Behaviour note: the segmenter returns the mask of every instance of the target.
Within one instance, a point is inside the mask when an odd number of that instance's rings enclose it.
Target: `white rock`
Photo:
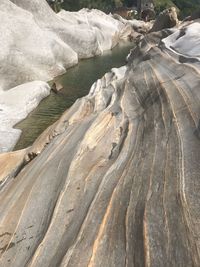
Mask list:
[[[1,121],[0,128],[0,152],[4,152],[13,149],[13,148],[21,133],[21,130],[11,128],[17,123],[26,117],[38,104],[44,97],[48,96],[50,92],[50,88],[48,84],[44,82],[40,81],[33,81],[35,82],[30,82],[13,88],[9,90],[0,92],[0,123]]]
[[[34,16],[30,13],[18,7],[9,1],[7,0],[1,0],[0,5],[0,15],[1,21],[0,25],[1,37],[0,64],[0,87],[4,89],[8,89],[28,81],[39,80],[49,80],[53,77],[63,73],[65,69],[77,63],[77,54],[53,32],[42,29],[36,22]]]
[[[118,43],[121,36],[121,34],[125,27],[124,24],[116,20],[111,16],[109,16],[102,12],[94,9],[92,10],[87,9],[83,9],[78,12],[70,12],[62,10],[58,15],[61,18],[68,24],[68,31],[72,30],[71,31],[73,38],[68,40],[68,44],[71,40],[74,49],[78,54],[80,58],[86,57],[90,57],[96,55],[112,48]]]
[[[185,27],[181,28],[177,30],[172,34],[163,40],[164,43],[167,48],[180,55],[182,55],[186,57],[191,57],[200,60],[200,23],[196,22],[193,23]]]
[[[42,80],[46,81],[65,72],[67,68],[77,64],[79,58],[86,58],[100,54],[105,50],[113,48],[119,41],[123,34],[123,38],[127,37],[125,33],[126,26],[121,22],[106,14],[100,11],[84,9],[78,12],[72,12],[62,11],[58,14],[54,13],[48,5],[45,0],[34,0],[30,1],[24,0],[0,0],[0,14],[1,22],[0,27],[1,33],[0,68],[0,88],[8,89],[25,82],[36,80]]]
[[[146,22],[145,22],[141,20],[131,19],[133,20],[127,20],[123,18],[119,15],[118,14],[114,14],[113,17],[114,18],[117,20],[119,20],[122,24],[127,26],[131,26],[133,30],[135,30],[137,32],[150,32],[148,31],[152,28],[153,22],[154,21]]]

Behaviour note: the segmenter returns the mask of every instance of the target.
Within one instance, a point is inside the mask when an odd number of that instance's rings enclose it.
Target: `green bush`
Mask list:
[[[132,0],[64,0],[64,4],[63,2],[62,7],[63,8],[70,11],[76,11],[82,8],[94,8],[102,10],[107,13],[111,11],[115,8],[123,5],[124,6],[131,6],[131,3],[135,3],[138,1]],[[154,4],[156,13],[158,14],[165,9],[174,6],[180,11],[180,17],[183,18],[186,16],[191,15],[191,13],[195,11],[200,8],[200,0],[154,0]]]
[[[172,2],[174,1],[168,0],[154,0],[155,11],[157,15],[158,14],[164,10],[164,9],[169,8],[173,6],[174,6],[176,5]]]
[[[200,9],[200,0],[173,0],[174,4],[179,8],[181,17],[183,18],[184,17],[190,15],[197,10]]]
[[[181,19],[192,14],[192,13],[198,9],[200,9],[200,0],[154,0],[155,8],[155,10],[157,14],[164,10],[164,9],[168,8],[172,6],[175,6],[179,12],[179,15]]]

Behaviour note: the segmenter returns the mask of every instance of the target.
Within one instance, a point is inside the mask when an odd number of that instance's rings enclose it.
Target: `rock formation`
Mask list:
[[[6,173],[7,183],[1,178],[3,185],[0,194],[0,238],[1,266],[8,267],[53,267],[57,266],[78,267],[97,267],[168,266],[173,267],[200,266],[200,176],[200,155],[199,122],[200,75],[199,60],[194,54],[200,48],[196,32],[196,23],[184,29],[186,33],[185,37],[180,34],[180,29],[171,36],[166,37],[169,31],[148,34],[139,44],[129,57],[128,65],[118,69],[114,69],[93,85],[88,96],[78,100],[55,124],[47,129],[31,148],[21,154],[21,160],[17,159],[12,166],[12,170],[21,165],[19,173]],[[188,44],[191,48],[191,52],[185,48],[184,38],[193,36]],[[183,56],[187,61],[183,61]]]
[[[14,126],[20,121],[25,118],[26,118],[29,113],[36,108],[39,103],[43,98],[47,97],[50,93],[50,88],[48,84],[44,82],[40,81],[34,81],[32,82],[26,83],[15,87],[9,90],[5,91],[0,91],[0,153],[3,152],[8,151],[13,149],[21,133],[21,130],[12,128]]]
[[[176,8],[174,7],[170,7],[172,8],[167,9],[160,13],[155,22],[151,30],[153,32],[159,31],[163,29],[175,27],[179,22],[177,16]]]
[[[123,32],[123,38],[126,37],[124,33],[126,30],[124,25],[120,22],[107,15],[102,12],[95,10],[90,11],[85,9],[79,12],[73,13],[62,11],[59,15],[53,12],[45,0],[34,0],[30,1],[24,0],[0,0],[0,15],[1,21],[0,28],[2,33],[1,40],[0,63],[1,64],[0,75],[0,89],[9,89],[17,85],[34,80],[40,80],[47,81],[65,72],[67,68],[77,64],[79,58],[86,58],[100,54],[105,50],[110,49],[116,45],[121,37],[121,32]]]
[[[200,59],[199,41],[200,37],[200,24],[199,22],[195,22],[186,26],[183,26],[178,30],[162,41],[164,42],[166,47],[174,52],[180,56],[180,59],[190,62],[192,58],[192,60],[198,62]]]
[[[0,27],[1,32],[0,69],[0,152],[10,150],[14,147],[16,141],[19,137],[20,131],[12,129],[12,126],[27,116],[30,111],[38,104],[41,99],[49,94],[48,85],[43,83],[24,84],[24,83],[37,80],[48,81],[57,76],[65,72],[67,68],[77,64],[79,59],[86,58],[101,54],[106,50],[111,49],[118,44],[119,40],[126,38],[131,34],[132,28],[98,10],[90,10],[84,9],[78,12],[72,12],[62,11],[58,14],[53,12],[45,0],[0,0],[0,16],[1,20]],[[18,93],[22,99],[18,98]],[[12,94],[12,100],[9,99]]]
[[[119,15],[118,14],[114,14],[113,17],[114,18],[118,20],[124,24],[125,26],[126,24],[128,29],[128,26],[132,28],[134,30],[132,34],[137,35],[138,35],[138,33],[146,34],[147,33],[150,31],[153,25],[152,21],[148,22],[147,22],[140,20],[133,19],[131,20],[127,20],[123,18]]]

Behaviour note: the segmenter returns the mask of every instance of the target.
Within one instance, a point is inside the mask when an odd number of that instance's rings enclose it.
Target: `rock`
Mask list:
[[[112,49],[122,39],[128,38],[131,33],[132,29],[112,17],[100,11],[84,9],[78,12],[72,12],[62,11],[58,14],[53,12],[45,0],[34,0],[30,1],[24,0],[2,0],[0,3],[0,13],[1,21],[0,25],[1,37],[0,64],[0,94],[4,97],[0,99],[0,105],[3,105],[3,111],[0,111],[0,152],[13,148],[14,142],[19,138],[20,130],[15,130],[11,127],[29,114],[32,108],[20,105],[17,95],[19,91],[17,86],[24,83],[37,80],[48,81],[59,75],[64,73],[70,67],[78,63],[79,58],[87,58],[102,54],[104,50]],[[23,94],[22,100],[26,98],[26,103],[22,103],[29,105],[29,96],[37,100],[34,105],[34,108],[44,96],[48,95],[49,91],[43,94],[43,90],[37,90],[38,95],[37,97],[35,88],[39,89],[38,85],[30,86],[22,84]],[[11,108],[8,96],[10,94],[14,95],[12,102]],[[58,84],[55,90],[54,86],[54,91],[58,91]],[[8,92],[4,93],[5,89],[12,92]],[[33,88],[34,92],[30,92]],[[7,139],[8,143],[4,143]]]
[[[51,86],[51,90],[55,93],[57,94],[59,91],[63,89],[63,87],[59,82],[55,81],[53,81],[53,84]]]
[[[0,155],[0,167],[1,165],[0,172],[0,191],[2,187],[5,186],[6,182],[9,182],[9,179],[11,179],[15,177],[20,171],[24,166],[24,158],[27,152],[27,149],[22,149],[24,150],[14,151],[16,152],[2,153]]]
[[[2,33],[1,39],[0,62],[1,66],[0,73],[0,90],[6,90],[23,83],[35,80],[42,80],[47,81],[60,74],[65,72],[67,68],[76,64],[77,64],[78,60],[77,54],[68,44],[63,42],[53,31],[47,29],[47,24],[43,23],[43,25],[39,23],[39,18],[35,16],[35,13],[31,13],[31,10],[25,10],[25,6],[34,6],[35,0],[26,2],[26,5],[22,8],[7,0],[2,0],[0,3],[0,14],[1,20],[0,29]],[[49,16],[49,19],[55,15],[46,2],[41,0],[41,6],[42,6],[43,1],[46,7],[46,16]],[[53,13],[48,14],[48,10]]]
[[[97,266],[113,267],[132,266],[191,266],[200,267],[199,253],[200,249],[200,199],[199,195],[200,185],[199,172],[200,144],[198,135],[200,112],[199,106],[200,90],[200,64],[191,60],[187,65],[180,62],[175,47],[187,58],[189,51],[185,46],[185,41],[176,46],[176,41],[169,41],[170,36],[162,42],[163,32],[147,34],[138,44],[134,56],[130,56],[128,65],[118,69],[114,69],[95,83],[87,96],[76,101],[74,105],[62,115],[61,119],[44,132],[27,152],[30,155],[37,155],[25,168],[0,191],[0,249],[2,266],[31,267],[61,266],[76,267]],[[191,54],[199,48],[198,36],[196,37],[197,26],[194,24],[184,30],[190,35]],[[168,50],[167,44],[171,42],[175,49]],[[177,29],[178,36],[181,29]]]
[[[177,30],[175,32],[164,39],[163,38],[163,42],[168,49],[173,51],[173,53],[174,53],[185,58],[185,60],[191,61],[192,59],[198,61],[200,60],[199,40],[200,38],[200,26],[199,22],[195,22],[191,24],[185,27],[186,26],[184,26]]]
[[[123,39],[128,38],[129,34],[129,30],[125,36],[124,33],[125,25],[117,20],[113,19],[112,15],[107,15],[101,11],[97,10],[82,9],[78,12],[68,12],[63,10],[58,14],[68,25],[68,31],[71,31],[71,36],[73,37],[67,39],[67,41],[79,55],[79,58],[83,58],[90,57],[95,55],[102,54],[103,51],[111,49],[119,42],[121,36],[121,32],[123,32]]]
[[[0,116],[0,152],[8,151],[13,149],[21,133],[21,130],[11,128],[14,126],[20,121],[26,117],[39,103],[42,99],[48,96],[50,92],[50,88],[48,84],[44,82],[39,81],[36,81],[24,84],[23,84],[6,91],[0,91],[0,109],[1,107]]]
[[[147,22],[140,20],[133,19],[131,20],[127,20],[123,18],[119,15],[118,14],[114,14],[113,17],[117,20],[118,20],[124,24],[124,25],[131,26],[134,31],[133,30],[132,34],[135,35],[139,33],[143,33],[141,34],[148,33],[152,27],[152,21],[148,22]]]
[[[170,7],[172,8],[167,9],[160,13],[155,22],[151,30],[151,32],[159,31],[163,29],[170,28],[177,26],[179,23],[177,16],[176,8],[174,7]]]
[[[78,59],[83,58],[87,58],[101,54],[105,50],[113,48],[119,41],[121,34],[121,30],[124,34],[124,25],[110,16],[98,10],[90,10],[84,9],[78,12],[72,12],[62,11],[58,14],[53,12],[45,0],[34,0],[30,1],[24,0],[2,0],[0,4],[0,10],[1,22],[0,29],[2,33],[1,41],[0,62],[2,67],[0,70],[0,89],[9,89],[23,83],[35,80],[40,80],[47,81],[65,72],[66,69],[78,63]]]

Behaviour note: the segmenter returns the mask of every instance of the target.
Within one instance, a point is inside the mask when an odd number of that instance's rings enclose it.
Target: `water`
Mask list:
[[[122,43],[110,51],[105,52],[104,55],[81,61],[78,65],[68,70],[67,73],[57,78],[58,81],[63,85],[64,89],[57,94],[51,92],[50,96],[44,99],[34,111],[24,120],[19,123],[14,127],[22,130],[22,134],[17,144],[16,145],[15,150],[21,149],[30,146],[35,140],[46,128],[57,120],[65,110],[69,108],[77,99],[84,96],[88,94],[91,86],[96,80],[100,78],[113,67],[119,67],[125,64],[127,62],[125,60],[130,50],[134,45],[133,43],[129,43],[125,42],[127,43]]]

